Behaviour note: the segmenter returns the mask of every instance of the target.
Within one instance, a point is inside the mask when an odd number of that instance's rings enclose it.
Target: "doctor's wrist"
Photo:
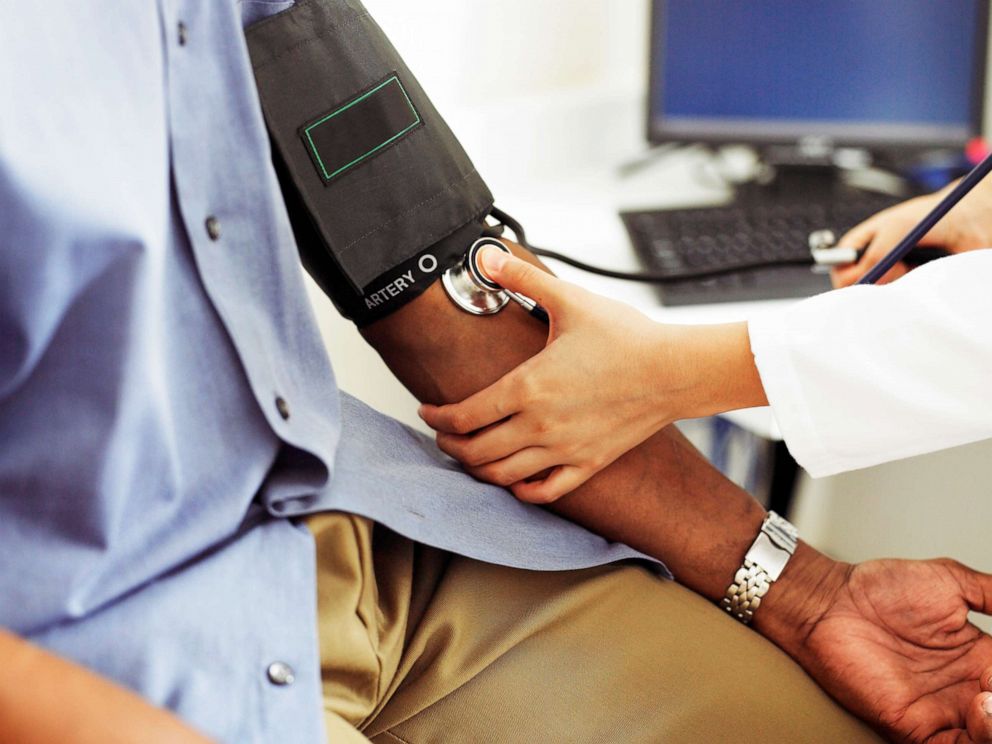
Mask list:
[[[743,322],[717,325],[683,326],[668,326],[668,351],[664,356],[668,371],[665,375],[670,381],[674,377],[676,418],[697,418],[749,407],[767,405],[767,400],[751,350],[747,324]]]

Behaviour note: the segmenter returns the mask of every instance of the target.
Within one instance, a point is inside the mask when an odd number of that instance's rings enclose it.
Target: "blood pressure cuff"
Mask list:
[[[362,326],[389,314],[419,295],[445,270],[456,263],[482,231],[484,218],[492,206],[492,196],[464,151],[384,34],[358,0],[301,0],[295,6],[248,27],[246,37],[266,123],[273,146],[273,158],[304,265],[344,315]]]

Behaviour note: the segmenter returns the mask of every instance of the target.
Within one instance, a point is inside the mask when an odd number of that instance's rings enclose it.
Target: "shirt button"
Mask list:
[[[207,234],[211,240],[216,241],[221,237],[221,228],[219,220],[215,216],[211,215],[205,221],[205,227]]]
[[[185,46],[187,39],[187,26],[182,22],[178,22],[177,32],[178,42],[180,46]]]
[[[283,662],[276,661],[269,665],[267,669],[267,677],[272,684],[279,686],[288,686],[294,683],[295,679],[295,673],[291,666]]]
[[[280,415],[284,420],[288,420],[290,417],[290,410],[288,404],[285,399],[280,396],[275,399],[276,407]]]

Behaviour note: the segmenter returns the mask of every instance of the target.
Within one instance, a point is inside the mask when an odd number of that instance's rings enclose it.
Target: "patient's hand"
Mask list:
[[[992,741],[992,639],[967,621],[968,609],[992,614],[992,576],[973,571],[949,559],[922,561],[878,560],[849,567],[834,589],[812,591],[807,607],[788,620],[788,611],[768,614],[763,630],[803,665],[807,672],[839,702],[896,741],[944,744]],[[761,629],[762,611],[754,619]]]

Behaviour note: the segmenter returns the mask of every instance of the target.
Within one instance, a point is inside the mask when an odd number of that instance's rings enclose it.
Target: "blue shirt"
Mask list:
[[[484,560],[538,569],[576,568],[638,555],[467,477],[425,438],[339,394],[304,291],[297,253],[274,172],[241,26],[292,4],[194,0],[106,3],[0,4],[0,624],[140,692],[220,741],[322,743],[313,546],[309,531],[291,517],[329,508],[362,513],[418,540]],[[288,687],[270,683],[265,670],[276,660],[291,665],[297,681]]]

